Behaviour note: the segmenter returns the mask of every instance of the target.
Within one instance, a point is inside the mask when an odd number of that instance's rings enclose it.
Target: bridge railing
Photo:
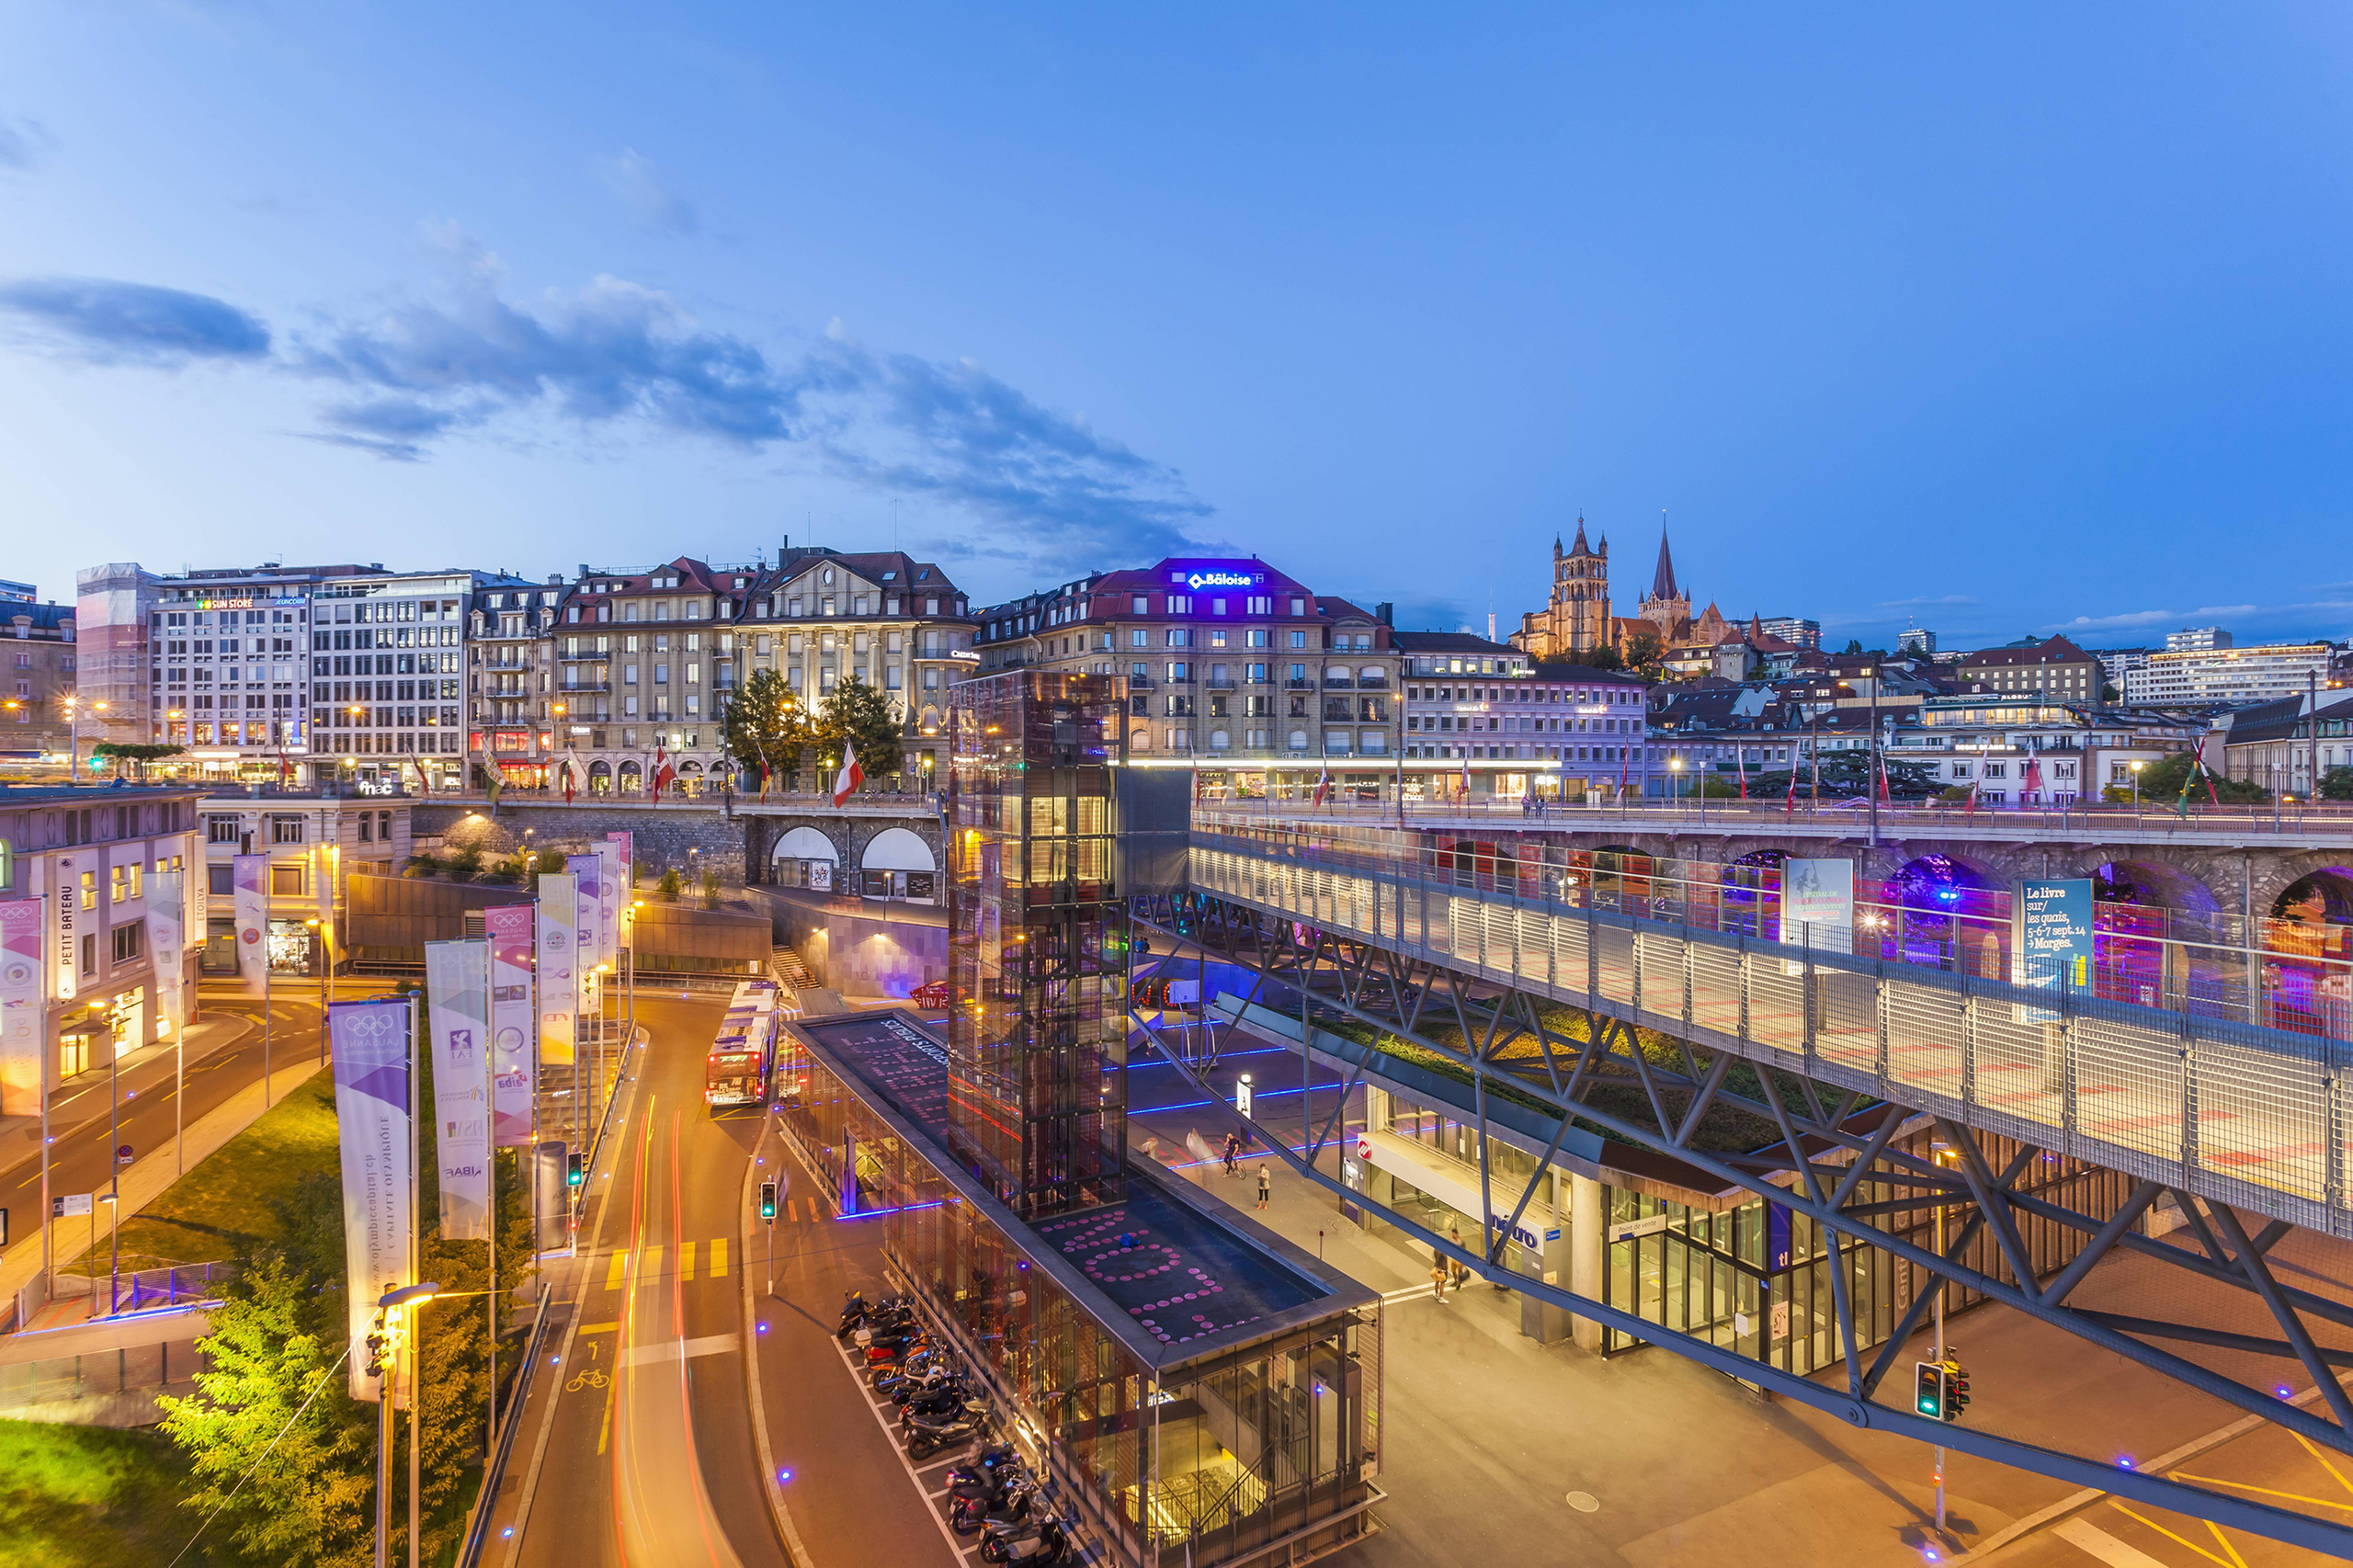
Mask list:
[[[1430,825],[1457,822],[1557,827],[1577,832],[1609,825],[1762,832],[1787,825],[1868,832],[1875,822],[1882,834],[1905,836],[1982,834],[2056,838],[2115,835],[2164,839],[2311,839],[2330,846],[2353,842],[2353,803],[2323,801],[2220,805],[2200,802],[2180,812],[2169,800],[2125,803],[2072,801],[2063,805],[1976,805],[1933,800],[1881,801],[1875,812],[1867,798],[1722,799],[1605,793],[1590,800],[1397,798],[1392,782],[1369,788],[1375,798],[1355,798],[1342,786],[1317,802],[1313,783],[1279,786],[1257,796],[1204,793],[1196,811],[1218,815]]]
[[[1800,932],[1786,914],[1780,858],[1761,854],[1730,861],[1671,858],[1606,847],[1584,848],[1506,835],[1450,841],[1382,824],[1321,823],[1196,814],[1196,823],[1332,864],[1412,874],[1425,881],[1582,908],[1586,904],[1685,927],[1802,943],[1817,950],[1993,979],[2013,973],[2012,892],[1961,881],[1856,881],[1852,926]],[[2249,1022],[2290,1032],[2353,1040],[2353,927],[2176,909],[2121,899],[2095,903],[2095,952],[2088,990],[2097,997]]]
[[[1192,886],[1308,926],[1347,936],[1487,981],[1942,1115],[2064,1153],[2340,1235],[2349,1232],[2345,1171],[2352,1131],[2345,1077],[2353,1045],[2237,1020],[2116,1001],[2066,986],[2050,990],[1647,917],[1583,900],[1466,887],[1407,862],[1381,866],[1195,829],[1190,858]]]

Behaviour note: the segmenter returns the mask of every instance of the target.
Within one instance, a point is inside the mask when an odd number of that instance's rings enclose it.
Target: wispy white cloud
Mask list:
[[[31,169],[55,145],[54,139],[41,123],[34,119],[0,115],[0,169],[21,171]]]
[[[649,229],[679,233],[693,233],[700,224],[695,207],[679,193],[652,160],[631,149],[624,151],[619,157],[601,161],[598,167],[601,177],[642,225]]]
[[[277,335],[262,319],[212,297],[102,278],[0,282],[0,316],[13,317],[29,342],[89,361],[170,366],[204,358],[244,361],[334,389],[305,438],[397,461],[424,461],[445,441],[539,424],[581,431],[620,427],[712,441],[747,452],[795,451],[824,471],[876,492],[935,502],[962,519],[1004,525],[935,540],[940,553],[1037,562],[1079,559],[1113,562],[1182,551],[1211,508],[1190,494],[1179,472],[1096,430],[1085,415],[1054,411],[972,362],[871,350],[836,324],[797,355],[779,358],[746,338],[708,327],[665,292],[608,275],[524,302],[509,298],[499,258],[445,225],[429,235],[452,264],[438,290]]]

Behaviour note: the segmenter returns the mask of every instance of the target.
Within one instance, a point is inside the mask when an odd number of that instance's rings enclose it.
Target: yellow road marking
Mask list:
[[[616,1249],[611,1255],[604,1288],[609,1290],[620,1289],[623,1283],[629,1256],[626,1249]]]
[[[691,1281],[695,1276],[695,1255],[697,1243],[686,1241],[679,1244],[680,1266],[680,1281]]]
[[[577,1332],[583,1334],[592,1335],[617,1331],[618,1323],[608,1322],[596,1324],[584,1324]]]
[[[2236,1551],[2214,1522],[2210,1519],[2204,1522],[2229,1555],[2235,1568],[2247,1568],[2244,1559]]]
[[[2229,1487],[2238,1490],[2305,1503],[2313,1506],[2353,1512],[2353,1505],[2263,1487],[2250,1483],[2218,1478],[2204,1477],[2176,1471],[2168,1473],[2169,1479],[2180,1480]]]
[[[658,1277],[661,1269],[663,1248],[659,1244],[644,1247],[639,1275],[641,1279],[650,1277]]]
[[[2126,1515],[2222,1568],[2234,1568],[2229,1560],[2215,1555],[2161,1526],[2121,1503],[2110,1498],[2111,1504]]]
[[[789,1221],[797,1223],[799,1220],[797,1199],[788,1199],[787,1208],[787,1217]]]
[[[2349,1492],[2353,1492],[2353,1485],[2313,1443],[2301,1433],[2294,1433],[2295,1437],[2316,1460],[2343,1486]]]
[[[728,1243],[723,1237],[712,1241],[710,1244],[710,1276],[714,1278],[725,1277],[728,1271]]]

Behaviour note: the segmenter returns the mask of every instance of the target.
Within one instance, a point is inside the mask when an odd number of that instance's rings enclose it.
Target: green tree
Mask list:
[[[542,874],[560,874],[565,869],[565,857],[562,851],[551,848],[541,851],[538,857],[537,870]]]
[[[1588,668],[1604,671],[1616,671],[1625,668],[1625,662],[1615,648],[1602,643],[1588,651],[1580,661]]]
[[[1645,627],[1633,632],[1628,640],[1622,661],[1625,669],[1638,673],[1653,683],[1664,678],[1664,643],[1657,629]]]
[[[2338,766],[2323,770],[2318,791],[2320,798],[2334,801],[2353,801],[2353,767]]]
[[[114,759],[120,772],[120,764],[131,764],[131,777],[143,780],[147,774],[147,764],[184,754],[185,748],[177,745],[100,742],[92,746],[92,756]]]
[[[861,681],[853,679],[839,682],[824,699],[815,728],[815,741],[820,750],[827,787],[843,756],[845,744],[853,745],[861,768],[871,780],[900,773],[903,767],[903,727],[885,693]]]
[[[707,910],[718,910],[721,906],[721,877],[715,869],[706,869],[701,876],[701,891],[704,905]]]
[[[208,1367],[188,1399],[162,1399],[165,1432],[188,1453],[201,1486],[186,1500],[198,1518],[209,1514],[246,1479],[218,1523],[253,1561],[306,1568],[361,1568],[371,1560],[378,1406],[350,1400],[343,1357],[347,1333],[344,1214],[339,1175],[318,1171],[303,1178],[268,1241],[244,1249],[204,1342]],[[439,1238],[437,1127],[429,1116],[418,1122],[420,1272],[444,1293],[419,1312],[422,1554],[433,1561],[453,1550],[463,1527],[470,1488],[476,1483],[487,1408],[489,1249],[481,1242],[447,1242]],[[528,1278],[531,1244],[524,1183],[513,1154],[498,1156],[500,1290],[502,1295]],[[404,1555],[407,1421],[396,1422],[392,1552]],[[417,1091],[421,1104],[433,1103],[429,1056]],[[302,1414],[264,1460],[264,1451],[298,1410]]]
[[[208,1364],[188,1398],[162,1397],[163,1431],[189,1456],[196,1483],[186,1501],[198,1518],[227,1506],[216,1524],[253,1560],[292,1565],[357,1565],[371,1560],[374,1439],[368,1407],[355,1405],[345,1390],[342,1279],[318,1276],[285,1253],[253,1257],[210,1317],[211,1333],[202,1343]]]
[[[447,862],[447,871],[449,878],[458,882],[472,881],[481,875],[483,857],[480,845],[470,843],[460,846],[449,854]]]
[[[682,891],[681,881],[676,868],[665,869],[658,884],[658,896],[665,903],[674,903],[677,902]]]
[[[757,776],[764,764],[775,780],[787,789],[798,789],[806,748],[813,742],[813,725],[809,711],[779,672],[765,669],[754,672],[729,700],[722,722],[722,739],[726,751]]]
[[[2189,803],[2193,808],[2209,802],[2206,780],[2211,779],[2216,799],[2224,803],[2252,803],[2269,800],[2268,791],[2255,783],[2219,777],[2200,764],[2206,778],[2191,782],[2193,754],[2182,751],[2147,767],[2141,775],[2142,801],[2173,806],[2181,799],[2186,782],[2189,782]]]

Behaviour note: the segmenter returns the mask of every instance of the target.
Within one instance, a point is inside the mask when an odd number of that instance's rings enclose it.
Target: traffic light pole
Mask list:
[[[1946,1448],[1940,1443],[1935,1446],[1934,1456],[1936,1489],[1936,1528],[1940,1535],[1947,1528]],[[1935,1346],[1933,1357],[1940,1369],[1947,1360],[1945,1331],[1945,1292],[1940,1277],[1935,1282],[1933,1301]],[[1940,1200],[1935,1207],[1935,1247],[1938,1257],[1945,1255],[1945,1208]]]

